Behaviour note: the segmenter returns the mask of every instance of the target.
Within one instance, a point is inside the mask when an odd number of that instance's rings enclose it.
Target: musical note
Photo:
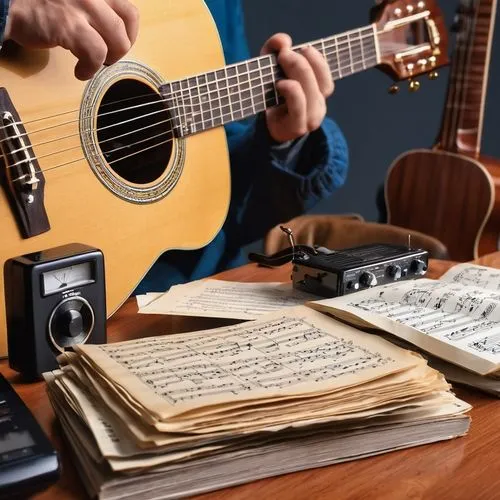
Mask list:
[[[448,281],[422,279],[383,286],[376,289],[364,291],[354,295],[333,299],[332,304],[338,310],[345,308],[363,318],[363,311],[409,327],[419,332],[457,346],[467,351],[474,351],[500,357],[500,345],[497,341],[497,335],[500,331],[500,295],[496,289],[478,288],[477,284],[484,285],[487,277],[491,286],[491,273],[483,270],[469,269],[462,266],[460,272],[451,275]],[[380,323],[372,316],[371,322],[380,326],[386,323]],[[463,285],[460,280],[465,280],[470,285]],[[390,329],[393,333],[398,329]]]
[[[457,283],[466,286],[472,286],[493,291],[500,291],[500,270],[493,269],[488,267],[468,264],[464,263],[455,266],[446,273],[441,279],[441,281]]]
[[[99,347],[116,362],[138,377],[159,395],[173,405],[205,398],[209,399],[226,395],[239,395],[264,390],[289,388],[308,382],[318,383],[351,375],[372,368],[384,366],[395,360],[377,351],[372,351],[362,345],[356,345],[352,340],[332,333],[335,329],[328,330],[320,327],[306,317],[279,315],[274,319],[231,326],[216,334],[159,337],[134,343],[112,344]],[[318,314],[305,308],[308,314]]]
[[[234,319],[251,320],[270,312],[303,304],[307,301],[316,299],[316,296],[294,289],[290,283],[241,283],[216,280],[202,280],[196,282],[172,287],[168,292],[147,303],[141,300],[139,304],[145,304],[140,307],[139,312],[146,314],[160,314],[183,315]]]
[[[495,355],[500,353],[500,332],[495,335],[489,336],[479,340],[473,342],[469,344],[469,348],[470,347],[481,352],[488,352]]]

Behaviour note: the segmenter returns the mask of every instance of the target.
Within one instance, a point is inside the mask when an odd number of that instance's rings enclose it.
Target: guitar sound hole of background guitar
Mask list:
[[[113,84],[104,95],[98,110],[97,129],[97,135],[101,151],[110,167],[114,172],[127,181],[136,184],[149,184],[161,177],[167,167],[172,151],[172,142],[171,117],[160,95],[147,85],[136,80],[124,79]]]

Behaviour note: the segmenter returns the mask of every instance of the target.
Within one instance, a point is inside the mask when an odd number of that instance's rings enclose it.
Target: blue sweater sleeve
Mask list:
[[[235,250],[240,247],[263,237],[267,231],[279,222],[283,222],[312,208],[316,203],[332,194],[334,190],[344,184],[348,165],[348,151],[344,136],[335,122],[326,118],[320,129],[290,144],[277,145],[268,134],[265,117],[262,115],[255,119],[228,125],[226,129],[231,159],[232,187],[232,203],[225,226],[229,247]],[[250,58],[246,39],[243,9],[240,0],[206,0],[218,27],[227,65]]]
[[[241,130],[238,136],[228,133],[232,170],[232,198],[233,202],[227,223],[228,235],[237,239],[231,242],[234,246],[247,244],[263,237],[267,231],[280,222],[284,222],[307,211],[320,201],[328,197],[345,182],[348,166],[348,148],[344,137],[336,122],[326,118],[321,127],[307,136],[289,145],[279,146],[275,144],[267,131],[264,116],[258,118]]]
[[[8,12],[9,8],[10,0],[0,0],[0,48],[4,38],[4,33],[6,25]]]

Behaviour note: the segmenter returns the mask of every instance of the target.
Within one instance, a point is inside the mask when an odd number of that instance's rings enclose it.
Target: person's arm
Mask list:
[[[229,136],[230,151],[233,177],[232,187],[233,191],[232,199],[234,204],[230,212],[231,216],[227,223],[231,229],[229,233],[236,240],[232,242],[235,246],[245,245],[263,237],[267,231],[280,222],[284,222],[309,210],[320,201],[328,197],[338,188],[344,184],[348,168],[348,148],[344,136],[336,123],[327,117],[318,129],[298,139],[282,144],[275,142],[268,132],[264,117],[259,117],[236,136]]]
[[[2,45],[4,40],[4,36],[7,20],[9,8],[10,0],[0,0],[0,49]]]
[[[288,77],[278,83],[278,89],[285,99],[286,104],[269,110],[254,120],[226,125],[231,161],[232,185],[231,207],[225,227],[229,245],[228,260],[244,245],[261,238],[274,226],[304,212],[329,195],[344,182],[347,171],[348,157],[346,141],[338,126],[331,119],[325,119],[326,109],[326,99],[334,90],[330,69],[320,53],[310,47],[298,54],[291,50],[292,41],[288,35],[280,34],[272,37],[264,46],[262,53],[278,53],[278,62]],[[227,64],[231,64],[248,59],[250,55],[246,38],[242,3],[238,0],[207,0],[220,32]]]

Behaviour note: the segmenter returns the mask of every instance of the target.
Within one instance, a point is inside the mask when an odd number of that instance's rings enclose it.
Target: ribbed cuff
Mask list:
[[[10,0],[0,0],[0,49],[4,39],[4,34],[7,22],[7,18],[9,10],[10,2]]]

